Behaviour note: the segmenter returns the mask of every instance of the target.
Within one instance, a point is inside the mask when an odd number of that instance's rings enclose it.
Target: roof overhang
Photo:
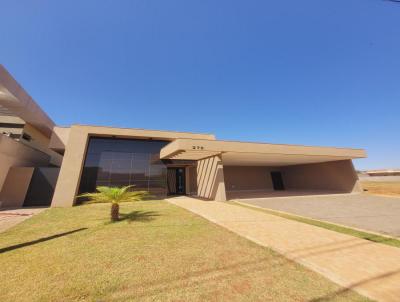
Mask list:
[[[0,63],[0,111],[4,114],[16,116],[28,123],[32,125],[48,137],[50,137],[52,130],[55,125],[53,121],[49,117],[7,71]]]
[[[177,139],[161,149],[160,154],[161,159],[200,160],[217,155],[221,156],[222,161],[224,165],[259,166],[280,166],[304,164],[361,158],[366,158],[366,150],[360,149],[325,147],[319,147],[296,145],[239,142],[235,141],[204,140],[196,139]]]

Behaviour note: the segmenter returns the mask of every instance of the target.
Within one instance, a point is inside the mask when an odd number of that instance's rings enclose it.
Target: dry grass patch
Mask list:
[[[152,201],[121,205],[123,220],[116,223],[109,223],[109,205],[102,204],[50,209],[28,220],[0,235],[0,301],[188,301],[367,301],[369,300],[349,290],[343,289],[318,274],[290,261],[267,248],[263,248],[192,213],[162,201]]]
[[[362,181],[361,184],[364,190],[368,190],[366,191],[371,194],[384,195],[388,195],[400,197],[400,182],[392,182]]]

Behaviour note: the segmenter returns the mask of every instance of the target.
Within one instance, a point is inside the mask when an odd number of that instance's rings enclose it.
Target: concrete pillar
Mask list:
[[[349,160],[351,166],[350,169],[351,170],[353,175],[356,180],[352,190],[353,193],[359,193],[363,192],[363,189],[361,184],[356,170],[354,166],[354,164],[352,160]]]
[[[65,152],[60,171],[51,205],[53,207],[68,207],[74,205],[76,196],[78,192],[82,170],[84,162],[85,154],[88,142],[88,133],[79,129],[79,127],[72,126]]]
[[[222,162],[220,156],[214,156],[209,158],[198,161],[197,170],[197,195],[200,197],[209,199],[217,201],[226,201],[226,195],[224,177],[223,167]]]

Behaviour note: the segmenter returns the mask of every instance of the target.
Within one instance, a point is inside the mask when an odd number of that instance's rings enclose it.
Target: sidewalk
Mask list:
[[[177,205],[195,213],[244,237],[263,246],[268,247],[301,264],[323,275],[329,279],[344,287],[354,290],[370,298],[380,301],[400,301],[400,248],[391,247],[309,225],[250,209],[226,203],[209,201],[203,201],[187,197],[167,198],[170,203]]]
[[[37,207],[39,208],[31,208],[9,209],[4,209],[0,210],[0,233],[8,229],[29,218],[36,214],[37,214],[45,210],[47,208],[41,207]]]

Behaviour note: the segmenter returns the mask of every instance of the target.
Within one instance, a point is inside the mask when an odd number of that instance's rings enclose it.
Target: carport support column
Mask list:
[[[88,138],[88,134],[86,131],[82,131],[78,126],[72,126],[62,163],[54,194],[51,205],[53,207],[69,207],[74,205],[76,196],[77,195],[85,154]]]
[[[354,166],[354,164],[352,160],[349,160],[351,167],[352,172],[354,176],[356,179],[356,181],[352,190],[352,192],[356,192],[359,193],[363,192],[363,189],[359,179],[358,174]]]
[[[198,161],[197,170],[197,196],[217,201],[226,201],[226,192],[225,187],[223,167],[221,157],[219,155],[203,159]]]

